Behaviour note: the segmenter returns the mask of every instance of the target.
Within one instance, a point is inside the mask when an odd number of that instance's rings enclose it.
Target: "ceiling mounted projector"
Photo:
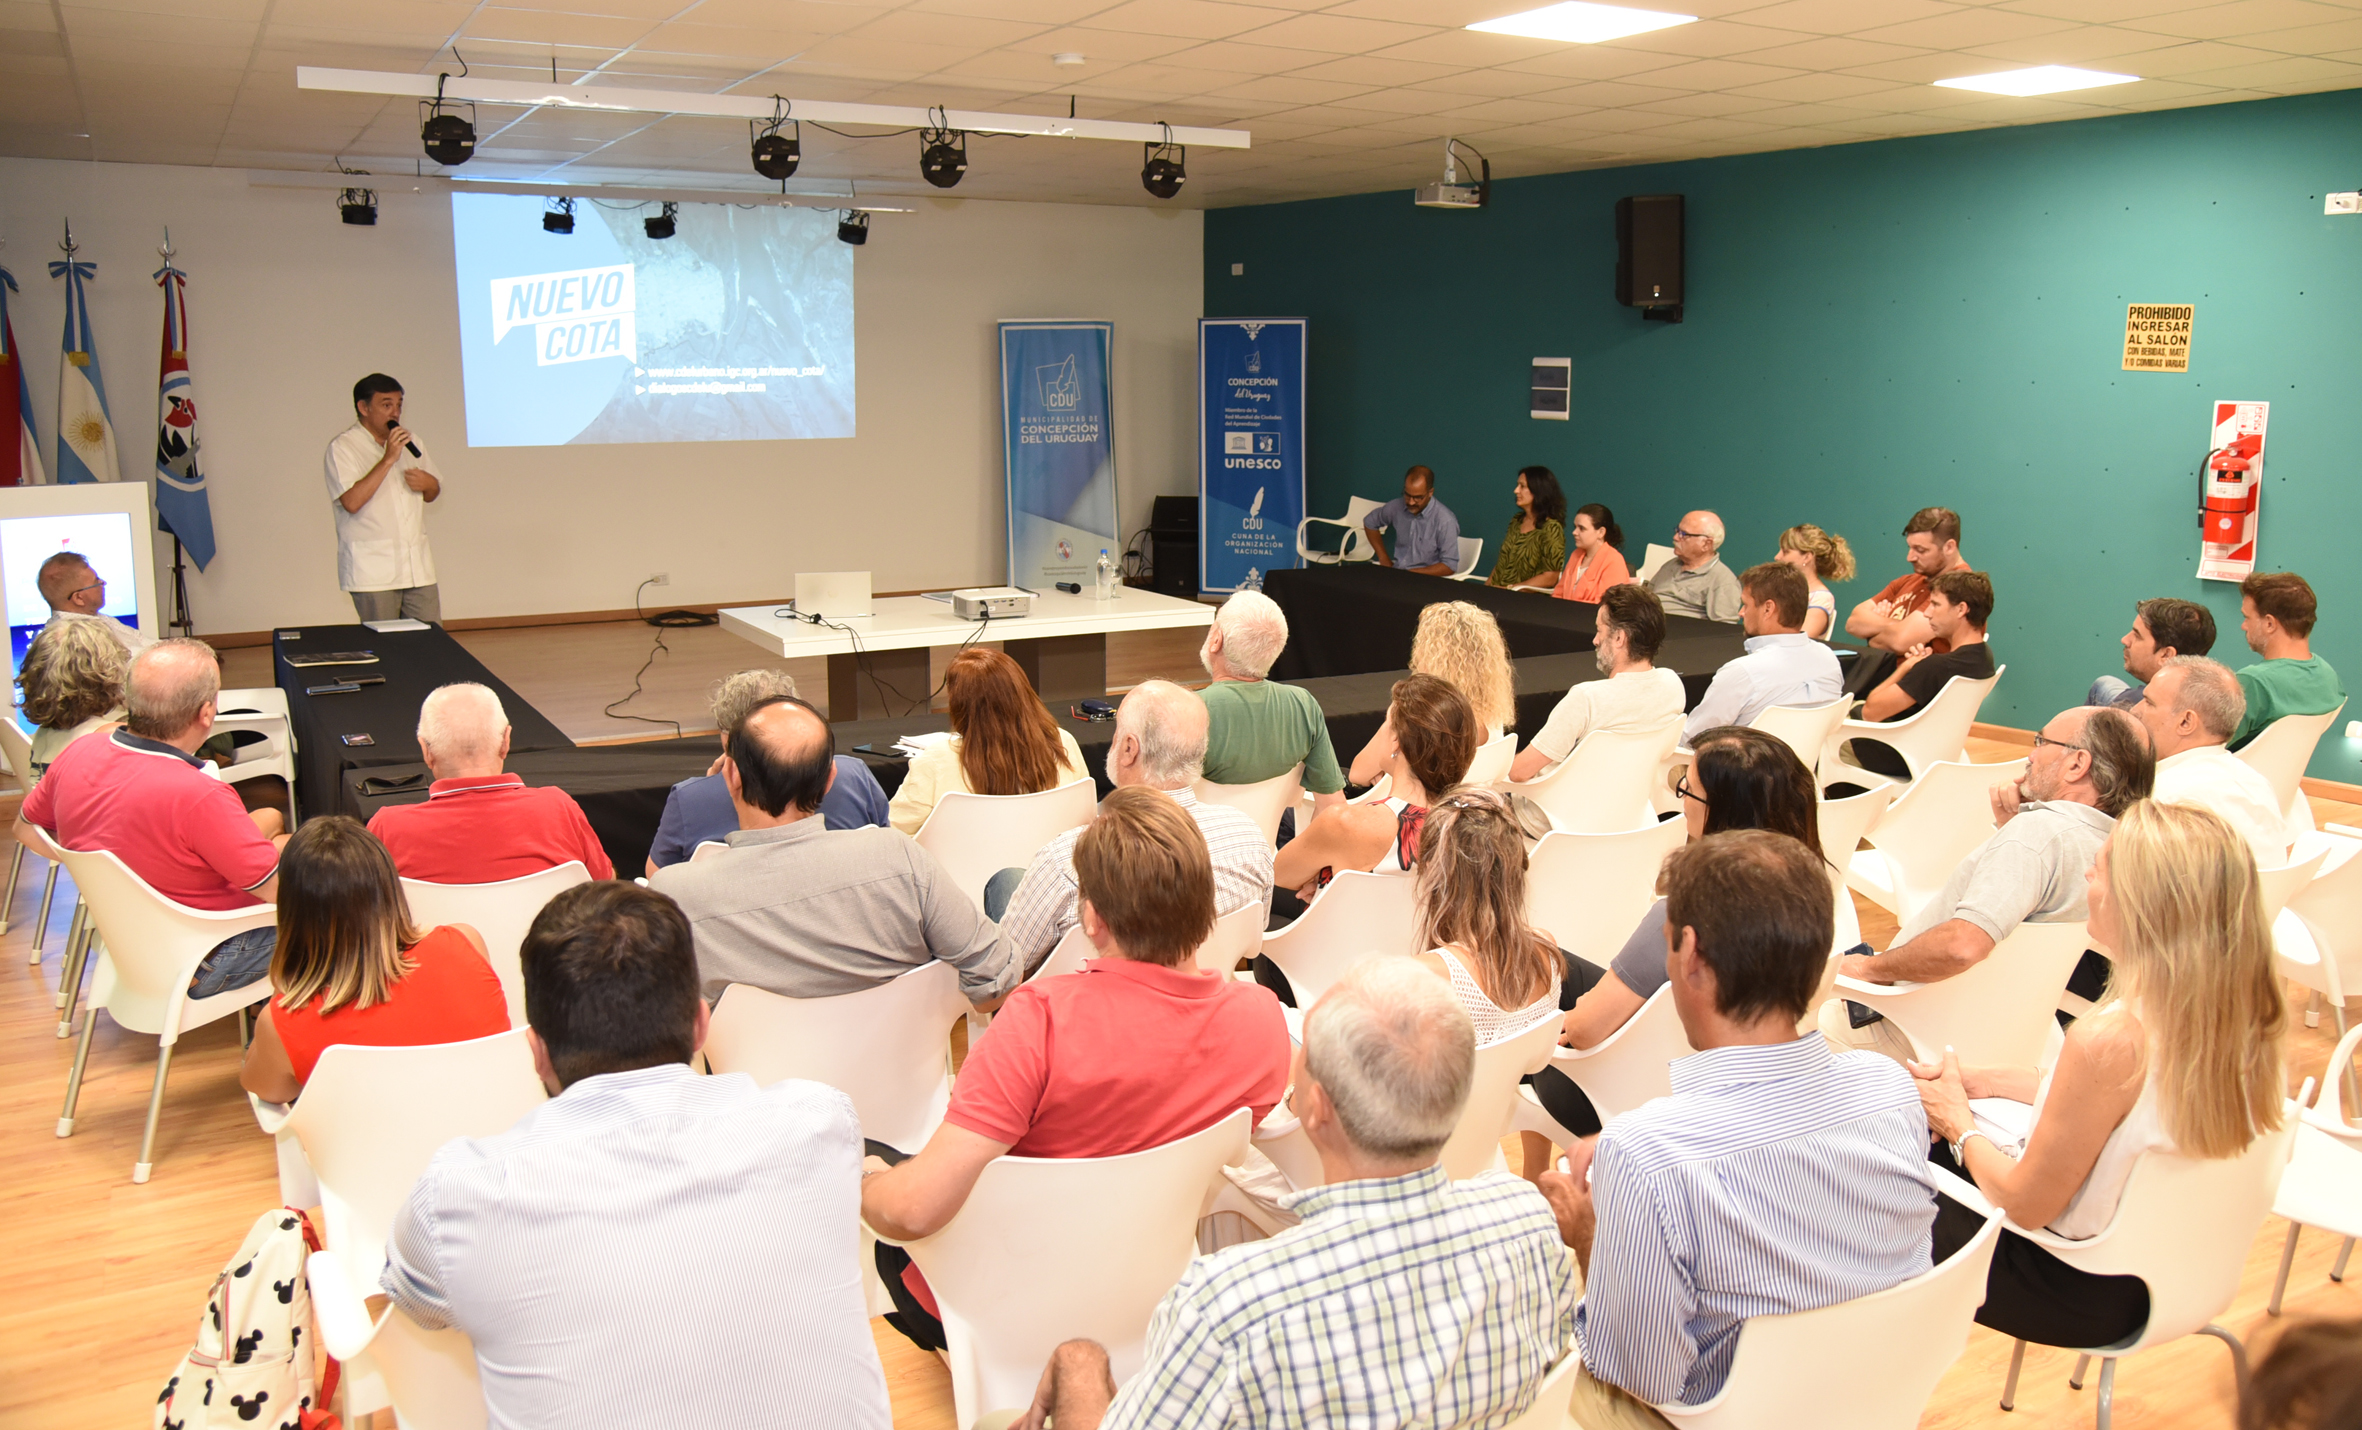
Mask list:
[[[1489,161],[1471,146],[1454,138],[1447,138],[1444,176],[1440,182],[1427,184],[1414,191],[1414,201],[1417,206],[1446,209],[1481,209],[1488,204],[1490,183]],[[1461,181],[1457,149],[1465,149],[1476,158],[1481,177],[1473,182]]]

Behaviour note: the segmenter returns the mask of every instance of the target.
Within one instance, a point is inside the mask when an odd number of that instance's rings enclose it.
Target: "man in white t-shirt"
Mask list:
[[[2157,665],[2130,712],[2148,732],[2157,758],[2152,799],[2202,807],[2222,817],[2249,844],[2259,869],[2286,865],[2291,835],[2269,779],[2227,749],[2227,740],[2245,715],[2246,697],[2234,673],[2225,665],[2202,656],[2174,655]]]
[[[440,621],[439,588],[423,525],[424,507],[440,495],[440,483],[423,445],[401,423],[404,394],[398,381],[375,372],[357,382],[353,391],[356,422],[328,445],[324,470],[336,514],[339,586],[350,595],[363,622],[405,618],[433,623]]]
[[[36,585],[52,612],[44,631],[74,620],[94,620],[123,647],[128,658],[155,644],[155,638],[102,612],[106,599],[106,583],[81,553],[62,550],[46,559],[40,566]]]
[[[1510,768],[1511,779],[1530,781],[1567,758],[1581,739],[1593,732],[1645,733],[1681,720],[1687,695],[1679,674],[1653,667],[1653,658],[1665,635],[1665,614],[1658,596],[1645,585],[1635,583],[1608,588],[1597,607],[1594,656],[1597,666],[1608,678],[1580,683],[1570,688]]]

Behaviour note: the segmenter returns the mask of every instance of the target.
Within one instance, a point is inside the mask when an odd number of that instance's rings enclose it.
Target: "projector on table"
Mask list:
[[[1028,616],[1034,592],[1013,586],[960,588],[950,593],[955,617],[966,620],[1008,619]]]

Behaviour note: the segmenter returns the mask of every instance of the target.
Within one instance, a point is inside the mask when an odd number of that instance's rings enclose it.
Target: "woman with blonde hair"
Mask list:
[[[1458,688],[1469,699],[1488,742],[1499,738],[1515,720],[1515,675],[1503,634],[1494,615],[1470,603],[1455,601],[1432,603],[1421,610],[1409,661],[1411,671],[1434,676]]]
[[[2014,1222],[2081,1241],[2108,1229],[2140,1154],[2162,1150],[2197,1159],[2230,1159],[2279,1126],[2283,1115],[2285,1008],[2255,864],[2242,838],[2219,816],[2197,807],[2143,800],[2125,809],[2087,877],[2090,940],[2113,953],[2112,999],[2070,1027],[2053,1068],[1963,1068],[1949,1051],[1939,1065],[1911,1064],[1938,1148],[1934,1159],[1963,1173]],[[2149,1319],[2149,1292],[2136,1276],[2098,1276],[2074,1268],[2023,1238],[2004,1232],[1993,1261],[1978,1322],[2021,1340],[2069,1348],[2110,1345],[2138,1332]],[[1947,1198],[1939,1198],[1933,1253],[1939,1262],[1976,1234],[1982,1217]],[[2005,1130],[1980,1127],[1969,1105],[1979,1097],[2031,1104],[2031,1125],[2022,1142]]]
[[[1527,851],[1522,829],[1506,797],[1493,790],[1462,787],[1432,806],[1421,834],[1421,855],[1416,867],[1419,944],[1430,950],[1419,958],[1430,971],[1447,980],[1473,1022],[1479,1047],[1513,1037],[1560,1016],[1561,954],[1551,938],[1534,929],[1525,918]]]
[[[1808,522],[1785,529],[1780,535],[1775,559],[1796,569],[1807,579],[1808,601],[1803,633],[1816,639],[1827,639],[1836,622],[1835,598],[1825,583],[1850,581],[1856,573],[1856,561],[1845,539]]]
[[[28,650],[17,679],[25,717],[37,726],[31,741],[31,770],[36,782],[63,749],[76,739],[125,718],[123,694],[128,658],[122,645],[96,620],[59,621],[39,632]]]
[[[267,1102],[293,1102],[322,1054],[331,1045],[409,1046],[464,1041],[506,1031],[510,1026],[506,997],[475,928],[453,924],[422,931],[413,927],[391,855],[357,820],[341,815],[310,819],[287,841],[278,866],[276,941],[269,970],[275,995],[261,1008],[241,1074],[242,1086]]]
[[[903,783],[888,805],[892,827],[915,836],[943,793],[955,792],[1001,795],[1035,794],[1087,776],[1082,753],[1073,736],[1060,728],[1013,657],[986,647],[969,647],[953,658],[944,679],[953,738],[930,745],[911,761]]]

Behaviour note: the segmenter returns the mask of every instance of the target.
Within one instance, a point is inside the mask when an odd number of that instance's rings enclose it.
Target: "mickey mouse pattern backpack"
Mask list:
[[[303,1212],[283,1207],[261,1214],[215,1283],[194,1344],[158,1397],[153,1430],[336,1430],[338,1421],[325,1409],[334,1394],[339,1365],[329,1358],[324,1383],[314,1384],[316,1328],[306,1281],[306,1258],[322,1244]]]

